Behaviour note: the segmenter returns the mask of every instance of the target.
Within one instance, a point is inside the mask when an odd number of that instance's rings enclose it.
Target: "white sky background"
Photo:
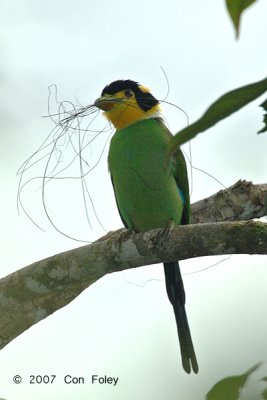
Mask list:
[[[59,100],[68,100],[86,105],[92,103],[100,94],[104,86],[116,79],[134,79],[149,87],[157,98],[164,99],[168,86],[160,67],[165,69],[170,85],[169,101],[186,110],[192,123],[218,96],[231,89],[261,79],[266,75],[266,24],[267,4],[262,0],[243,15],[240,41],[236,41],[223,1],[110,1],[101,2],[80,1],[10,1],[1,4],[0,24],[1,28],[0,45],[1,178],[0,219],[1,277],[32,262],[80,245],[61,235],[45,220],[40,193],[29,184],[23,195],[26,207],[46,231],[41,231],[22,214],[18,216],[16,206],[18,179],[16,172],[20,166],[38,147],[53,128],[52,123],[41,115],[47,115],[48,85],[57,84]],[[184,277],[187,296],[187,310],[200,369],[199,375],[188,376],[182,369],[174,316],[166,295],[161,266],[146,267],[107,276],[92,286],[68,306],[28,330],[0,352],[0,396],[9,400],[31,399],[141,399],[201,399],[217,380],[232,374],[240,374],[259,361],[267,359],[266,289],[267,283],[266,257],[234,256],[227,261],[206,271]],[[261,98],[192,141],[192,164],[210,173],[228,186],[242,178],[258,183],[266,182],[267,160],[267,134],[255,134],[262,126]],[[95,222],[91,232],[84,222],[81,196],[74,197],[79,185],[71,181],[63,188],[54,183],[49,193],[49,210],[69,234],[93,241],[103,233]],[[107,170],[106,150],[94,176],[88,183],[99,217],[108,231],[121,227]],[[120,377],[116,387],[86,384],[78,386],[62,384],[65,374],[88,377],[92,374]],[[217,182],[194,170],[192,202],[222,189]],[[186,125],[184,114],[171,107],[164,106],[164,114],[174,133]],[[208,258],[181,262],[183,273],[196,271],[212,264],[215,260]],[[30,374],[58,374],[54,385],[29,385]],[[23,377],[23,383],[16,385],[11,380],[16,373]],[[105,122],[99,114],[95,127],[103,128]],[[261,372],[266,375],[266,363]],[[35,176],[37,169],[28,178]]]

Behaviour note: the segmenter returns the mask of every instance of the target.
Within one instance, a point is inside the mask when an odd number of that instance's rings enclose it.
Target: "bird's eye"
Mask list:
[[[132,97],[134,94],[132,90],[131,89],[127,89],[124,91],[124,95],[128,98]]]

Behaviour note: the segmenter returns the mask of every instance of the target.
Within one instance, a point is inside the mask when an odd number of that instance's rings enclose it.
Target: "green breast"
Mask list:
[[[118,207],[122,218],[127,227],[131,228],[137,231],[142,231],[165,226],[171,219],[178,224],[180,223],[183,206],[179,191],[173,174],[171,161],[166,167],[166,153],[168,144],[171,136],[165,128],[155,119],[149,119],[140,121],[115,133],[111,141],[108,158],[109,168],[112,177],[114,189]]]

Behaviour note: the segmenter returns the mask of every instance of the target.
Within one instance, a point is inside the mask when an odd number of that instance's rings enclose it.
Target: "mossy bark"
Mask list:
[[[202,256],[225,254],[267,254],[267,223],[246,221],[200,223],[183,226],[174,227],[166,237],[166,230],[155,230],[138,234],[122,230],[107,235],[91,245],[85,246],[59,254],[37,262],[13,273],[0,280],[0,349],[31,326],[68,304],[86,288],[106,274],[140,266],[168,261],[180,260]],[[267,185],[254,185],[240,180],[236,185],[192,206],[193,222],[217,221],[245,218],[250,219],[266,215]]]

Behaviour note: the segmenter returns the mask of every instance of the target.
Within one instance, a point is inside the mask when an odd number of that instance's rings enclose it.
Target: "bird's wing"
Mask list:
[[[181,190],[184,198],[184,206],[181,224],[189,224],[190,222],[190,202],[189,187],[187,171],[186,163],[185,158],[183,154],[181,149],[180,148],[175,152],[174,157],[174,173],[175,179],[177,183],[178,188]]]
[[[187,170],[185,158],[181,149],[180,148],[174,153],[173,160],[173,170],[176,182],[177,182],[178,189],[182,192],[184,204],[184,208],[182,217],[181,224],[190,224],[190,200],[189,187]],[[173,136],[169,130],[164,123],[163,118],[157,118],[158,121],[164,129],[169,136]]]
[[[120,215],[120,217],[126,229],[129,229],[129,227],[125,220],[124,220],[120,210],[116,196],[116,191],[115,189],[113,179],[111,174],[111,179],[113,187],[113,189],[115,196],[117,207],[118,211]]]

